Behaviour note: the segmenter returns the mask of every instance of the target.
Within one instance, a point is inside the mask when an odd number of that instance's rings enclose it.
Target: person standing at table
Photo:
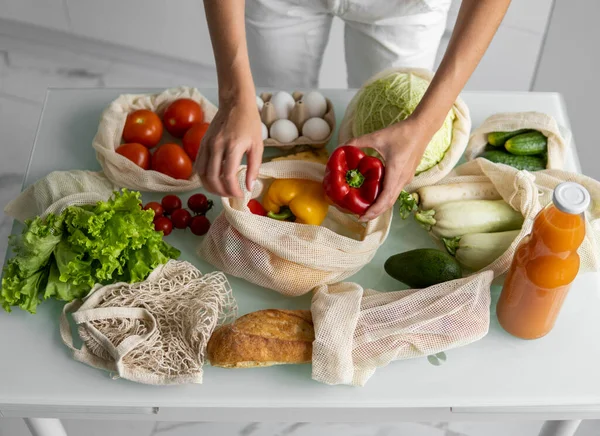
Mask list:
[[[249,190],[257,176],[263,153],[260,116],[257,110],[255,86],[281,89],[316,88],[320,66],[334,15],[345,21],[345,49],[349,87],[357,88],[373,74],[392,66],[432,68],[443,32],[451,0],[248,0],[203,0],[216,62],[219,92],[219,109],[203,139],[196,168],[206,189],[221,196],[240,197],[242,193],[237,181],[236,172],[245,153],[248,165],[246,185]],[[454,102],[486,51],[510,4],[510,0],[463,0],[454,30],[444,57],[425,95],[412,115],[405,120],[381,130],[352,140],[351,145],[373,147],[383,157],[386,165],[386,174],[382,194],[360,219],[367,220],[375,218],[393,205],[403,187],[410,181],[431,138],[440,127]]]

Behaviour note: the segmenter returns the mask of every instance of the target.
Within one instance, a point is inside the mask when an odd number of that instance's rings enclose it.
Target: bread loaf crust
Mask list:
[[[314,339],[314,328],[310,310],[288,310],[268,309],[250,313],[239,318],[233,323],[218,328],[212,335],[207,346],[207,355],[212,366],[231,368],[242,368],[289,364],[309,363],[312,359],[312,343]]]

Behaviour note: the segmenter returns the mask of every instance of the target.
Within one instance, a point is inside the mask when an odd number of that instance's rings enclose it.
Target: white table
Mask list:
[[[524,341],[511,337],[500,328],[494,310],[500,287],[493,287],[492,320],[489,334],[479,342],[447,352],[447,361],[435,367],[426,358],[395,362],[377,372],[364,388],[323,385],[311,380],[311,367],[298,365],[239,370],[205,367],[204,385],[153,387],[112,379],[105,373],[74,361],[59,338],[58,317],[62,305],[57,302],[43,302],[34,317],[17,309],[12,314],[0,313],[0,416],[34,418],[85,418],[216,421],[299,421],[322,422],[354,421],[369,422],[392,421],[538,419],[559,420],[600,418],[600,378],[597,374],[600,360],[600,288],[597,274],[588,274],[577,277],[554,330],[545,338],[535,341]],[[98,89],[94,90],[52,90],[48,93],[24,185],[28,185],[54,170],[99,169],[90,144],[103,108],[121,93],[153,90]],[[564,126],[570,125],[560,95],[548,93],[467,93],[463,95],[472,113],[473,126],[477,126],[488,116],[496,112],[535,110],[550,113]],[[395,217],[390,237],[373,262],[351,279],[379,291],[402,288],[384,273],[382,265],[389,255],[417,247],[434,246],[425,233],[411,220],[403,221]],[[309,308],[309,296],[291,299],[231,277],[231,283],[242,314],[263,308]],[[214,269],[197,258],[194,249],[199,240],[174,232],[169,240],[183,251],[182,258],[194,262],[204,273]],[[335,104],[339,122],[353,92],[341,90],[323,91]],[[577,424],[559,423],[557,428],[546,427],[547,434],[556,434]],[[569,170],[578,171],[579,164],[574,151],[567,163]],[[205,96],[215,101],[215,90],[203,90]],[[158,199],[160,195],[144,195],[145,200]]]

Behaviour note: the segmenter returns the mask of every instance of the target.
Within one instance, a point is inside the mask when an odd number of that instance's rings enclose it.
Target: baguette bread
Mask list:
[[[284,364],[310,363],[312,359],[312,343],[314,339],[314,328],[310,310],[287,310],[269,309],[250,313],[239,318],[231,324],[222,326],[213,333],[207,345],[207,356],[212,366],[231,368],[241,368],[260,367]]]

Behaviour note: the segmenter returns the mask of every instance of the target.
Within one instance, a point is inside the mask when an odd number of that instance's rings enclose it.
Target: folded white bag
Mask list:
[[[39,216],[44,217],[50,213],[59,214],[68,206],[77,205],[95,204],[99,201],[107,201],[118,187],[113,183],[101,172],[95,172],[74,170],[72,171],[56,171],[37,181],[26,189],[15,199],[6,205],[4,213],[21,222]]]
[[[488,333],[490,316],[490,286],[494,276],[490,270],[469,277],[442,283],[425,289],[390,292],[379,292],[363,288],[356,283],[341,283],[317,288],[313,297],[311,309],[315,331],[315,339],[313,343],[312,378],[322,383],[363,386],[379,367],[385,366],[392,361],[426,356],[450,349],[466,345],[484,337]]]

